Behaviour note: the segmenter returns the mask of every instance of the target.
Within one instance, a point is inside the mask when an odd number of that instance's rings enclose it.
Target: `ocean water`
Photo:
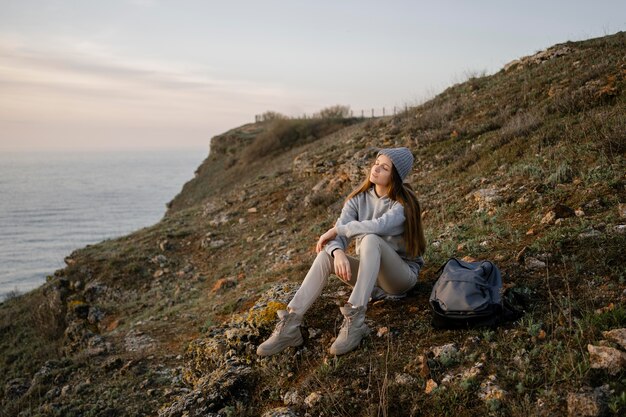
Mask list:
[[[77,152],[30,152],[0,153],[0,302],[15,291],[23,293],[44,283],[46,276],[65,266],[63,259],[75,249],[107,239],[121,236],[158,222],[166,212],[166,205],[194,175],[196,169],[208,154],[207,150],[188,150]]]

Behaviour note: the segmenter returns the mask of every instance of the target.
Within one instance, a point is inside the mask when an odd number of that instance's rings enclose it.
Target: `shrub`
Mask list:
[[[273,111],[267,111],[260,116],[260,122],[279,120],[284,120],[288,118],[288,117],[280,113]]]
[[[314,115],[319,118],[326,119],[339,119],[346,118],[350,116],[350,107],[343,105],[336,105],[322,109],[318,114]]]
[[[289,120],[281,119],[273,120],[268,126],[265,131],[256,136],[251,144],[246,148],[243,158],[245,162],[251,162],[258,158],[273,154],[279,151],[285,151],[297,146],[311,142],[328,135],[349,125],[357,120],[351,118],[349,119],[299,119]]]

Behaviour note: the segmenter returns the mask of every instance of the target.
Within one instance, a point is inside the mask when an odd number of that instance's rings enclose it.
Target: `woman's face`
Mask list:
[[[373,184],[385,187],[389,186],[391,182],[392,168],[392,162],[387,156],[383,155],[379,155],[371,169],[369,179]]]

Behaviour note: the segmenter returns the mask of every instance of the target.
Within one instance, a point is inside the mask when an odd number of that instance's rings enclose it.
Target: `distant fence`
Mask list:
[[[407,104],[403,107],[399,106],[395,106],[388,108],[384,107],[380,108],[373,108],[365,110],[355,111],[351,110],[347,117],[352,118],[358,117],[363,118],[372,118],[389,116],[408,111],[410,107]],[[290,119],[316,119],[321,117],[315,114],[308,114],[304,113],[304,114],[293,116],[284,116]],[[260,122],[264,121],[264,115],[260,114],[255,116],[255,122]]]

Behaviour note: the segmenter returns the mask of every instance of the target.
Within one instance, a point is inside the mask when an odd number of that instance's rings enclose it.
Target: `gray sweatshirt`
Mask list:
[[[352,238],[356,238],[356,250],[358,254],[360,241],[364,234],[373,234],[380,236],[394,249],[417,275],[424,262],[421,256],[415,258],[409,257],[407,253],[403,236],[405,219],[404,208],[399,202],[392,200],[386,196],[378,197],[373,186],[367,191],[359,194],[350,199],[343,207],[341,214],[335,225],[338,236],[326,245],[325,250],[330,255],[334,249],[346,250]]]

